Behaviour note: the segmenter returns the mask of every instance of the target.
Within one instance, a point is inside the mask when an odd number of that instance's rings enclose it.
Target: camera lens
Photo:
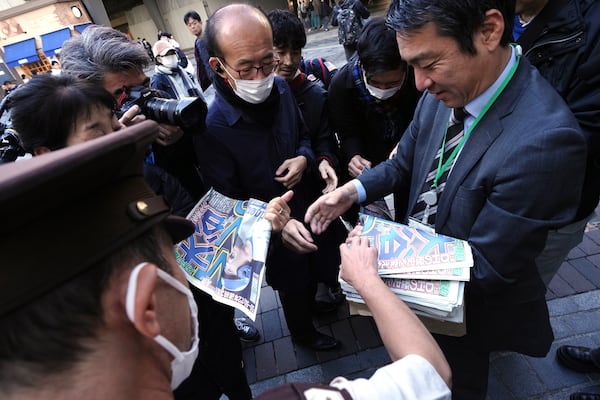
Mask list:
[[[201,98],[188,97],[177,100],[153,97],[147,100],[145,105],[147,116],[156,121],[179,126],[183,128],[187,128],[197,126],[206,117],[206,108],[205,104]]]

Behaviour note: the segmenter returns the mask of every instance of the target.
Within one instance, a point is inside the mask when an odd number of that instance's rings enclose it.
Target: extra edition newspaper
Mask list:
[[[360,217],[363,227],[361,235],[369,238],[370,244],[378,249],[378,260],[379,274],[390,289],[418,314],[427,316],[434,319],[459,323],[463,322],[463,314],[464,282],[469,280],[473,259],[470,247],[466,241],[438,234],[414,227],[389,221],[378,217],[361,213]],[[340,279],[342,288],[346,293],[348,301],[362,303],[362,299],[349,284]]]
[[[231,306],[240,310],[254,321],[256,317],[265,268],[265,262],[270,238],[271,224],[263,218],[267,203],[255,199],[243,200],[232,199],[211,189],[192,210],[187,218],[196,224],[196,229],[193,235],[178,244],[175,250],[177,261],[187,274],[188,282],[212,296],[217,301]]]

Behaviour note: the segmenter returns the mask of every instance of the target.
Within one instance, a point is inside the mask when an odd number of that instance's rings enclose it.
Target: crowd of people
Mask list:
[[[292,339],[298,345],[322,352],[340,347],[340,340],[316,329],[313,315],[334,310],[344,301],[337,276],[352,284],[369,306],[392,362],[366,380],[336,379],[328,384],[293,383],[262,394],[260,398],[308,398],[308,393],[354,399],[425,398],[485,399],[490,356],[493,351],[512,351],[536,357],[546,356],[554,339],[545,298],[546,287],[569,251],[580,242],[600,196],[600,81],[597,75],[600,6],[592,0],[464,1],[392,0],[385,18],[372,18],[361,0],[299,0],[297,12],[277,9],[267,13],[249,4],[231,4],[216,10],[205,22],[195,10],[184,15],[183,22],[195,38],[193,66],[171,34],[162,30],[149,50],[113,28],[92,25],[63,44],[59,73],[38,75],[16,88],[6,83],[8,122],[3,127],[22,162],[4,158],[0,170],[0,205],[14,211],[2,225],[2,247],[10,256],[3,263],[0,291],[0,398],[100,398],[251,399],[239,340],[256,341],[261,333],[246,320],[235,318],[234,310],[187,283],[183,271],[177,266],[171,246],[194,230],[184,218],[209,188],[236,199],[256,198],[269,203],[266,216],[273,226],[265,279],[277,291]],[[357,209],[393,193],[395,218],[470,242],[475,263],[465,291],[466,334],[461,337],[432,334],[377,275],[377,252],[360,234],[360,224],[348,234],[338,216],[357,223]],[[301,71],[307,29],[338,27],[348,62],[337,70],[327,86],[313,74]],[[598,350],[573,345],[560,347],[556,356],[565,366],[585,372],[598,370]],[[36,223],[45,242],[32,256],[25,256],[30,224]],[[194,109],[191,118],[156,112],[152,102]],[[574,399],[600,398],[588,393],[576,393]]]

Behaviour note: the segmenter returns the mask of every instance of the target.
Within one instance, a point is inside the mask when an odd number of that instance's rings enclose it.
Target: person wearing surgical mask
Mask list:
[[[293,188],[294,196],[290,203],[291,217],[280,234],[272,236],[266,263],[266,280],[279,294],[289,330],[296,344],[316,350],[330,350],[340,345],[336,339],[317,330],[312,321],[312,307],[317,279],[311,267],[310,256],[318,248],[313,237],[302,221],[302,217],[311,197],[311,173],[317,169],[309,133],[288,83],[280,77],[275,75],[281,60],[274,48],[272,27],[269,20],[262,10],[248,4],[231,4],[216,10],[206,24],[204,38],[209,56],[209,64],[215,73],[213,81],[216,95],[207,115],[207,129],[196,141],[195,148],[205,182],[227,196],[239,199],[269,199]]]
[[[331,124],[339,139],[341,150],[341,184],[360,175],[363,170],[373,167],[388,158],[411,121],[421,92],[416,89],[413,71],[401,57],[397,45],[395,33],[387,28],[383,18],[373,18],[365,26],[358,40],[356,55],[336,73],[330,84],[328,104]],[[396,196],[394,209],[402,210],[404,200]],[[354,208],[347,217],[351,220],[355,219],[358,208]]]
[[[346,164],[348,176],[352,178],[360,174],[365,166],[372,167],[386,159],[399,140],[412,118],[420,93],[415,87],[413,73],[399,53],[394,32],[386,28],[383,18],[374,18],[366,24],[357,44],[357,55],[341,68],[332,80],[329,90],[329,104],[331,121],[340,139],[343,160]]]
[[[154,73],[150,81],[151,88],[158,90],[162,93],[173,99],[181,99],[187,97],[199,97],[203,98],[201,89],[193,75],[188,72],[179,65],[179,59],[176,49],[169,41],[163,40],[158,40],[153,47],[153,52],[156,64]]]

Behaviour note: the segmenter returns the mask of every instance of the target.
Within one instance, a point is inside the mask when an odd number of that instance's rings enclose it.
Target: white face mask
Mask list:
[[[365,75],[363,72],[363,79],[366,87],[370,94],[374,97],[380,100],[384,100],[388,99],[397,93],[401,89],[402,85],[386,89],[381,89],[373,86],[368,83]]]
[[[161,56],[161,64],[166,67],[169,68],[176,68],[178,65],[178,60],[179,62],[177,55],[169,55],[165,56]]]
[[[193,328],[192,337],[192,343],[190,349],[183,352],[176,347],[173,343],[160,334],[153,338],[157,343],[173,356],[171,364],[172,373],[171,380],[171,390],[177,388],[190,374],[198,354],[199,337],[198,332],[197,306],[193,298],[191,291],[176,279],[161,269],[157,269],[158,275],[166,283],[187,296],[190,310],[191,323]],[[135,295],[137,288],[137,277],[142,268],[149,264],[145,262],[137,265],[132,271],[130,275],[126,297],[126,310],[129,320],[134,323]]]
[[[249,80],[235,79],[227,70],[223,65],[223,68],[227,74],[235,83],[235,88],[231,86],[235,94],[243,100],[252,104],[259,104],[265,101],[270,94],[274,83],[274,72],[273,72],[264,78],[259,80]]]

